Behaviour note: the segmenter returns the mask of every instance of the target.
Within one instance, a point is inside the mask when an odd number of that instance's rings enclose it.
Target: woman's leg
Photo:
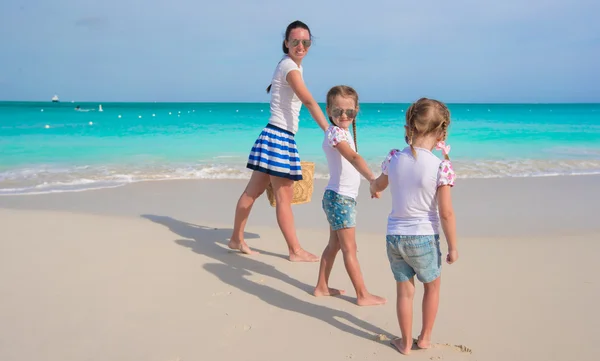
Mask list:
[[[228,245],[231,249],[235,249],[247,254],[255,254],[259,252],[250,250],[244,239],[244,231],[250,212],[255,201],[265,190],[270,180],[270,178],[268,174],[257,171],[253,171],[251,178],[246,188],[239,199],[236,207],[233,232]]]
[[[276,201],[276,209],[277,221],[287,243],[289,251],[289,260],[293,262],[315,262],[320,261],[318,257],[302,249],[296,235],[294,222],[294,218],[291,206],[293,195],[293,185],[294,181],[283,177],[271,176],[271,181]]]

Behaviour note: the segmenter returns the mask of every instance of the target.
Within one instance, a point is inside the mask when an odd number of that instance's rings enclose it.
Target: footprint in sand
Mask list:
[[[249,329],[250,331],[252,327],[251,325],[247,325],[243,324],[245,325],[238,325],[234,326],[236,330],[237,329],[240,329],[244,331],[245,332],[249,331]]]
[[[452,345],[448,343],[443,345],[441,346],[443,346],[452,348],[460,352],[472,354],[472,350],[466,346],[462,345]]]
[[[226,292],[218,292],[212,293],[213,298],[214,297],[221,296],[227,296],[232,294],[231,290]]]
[[[384,342],[386,341],[390,341],[389,337],[383,334],[377,334],[379,335],[375,335],[375,337],[374,337],[376,341]]]
[[[444,360],[444,351],[457,352],[467,354],[472,354],[472,349],[464,345],[453,345],[449,343],[443,344],[437,344],[433,343],[429,349],[422,349],[418,348],[417,343],[416,337],[413,341],[412,351],[426,351],[431,350],[435,354],[428,359],[433,360]],[[386,342],[391,340],[384,334],[379,334],[374,336],[374,340],[381,342]]]
[[[249,332],[252,328],[252,326],[248,324],[233,324],[229,326],[228,326],[226,330],[225,329],[224,334],[228,337],[235,335],[240,335],[240,333],[242,333]]]
[[[466,354],[472,354],[472,349],[466,346],[462,345],[454,345],[448,343],[444,344],[432,344],[430,350],[434,351],[434,355],[429,358],[431,360],[443,360],[445,352],[456,352]],[[441,354],[438,353],[441,352]]]

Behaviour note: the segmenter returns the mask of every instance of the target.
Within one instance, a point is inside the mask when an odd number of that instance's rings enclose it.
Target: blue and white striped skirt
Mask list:
[[[247,168],[275,176],[291,179],[295,181],[302,180],[302,170],[299,155],[293,133],[275,126],[271,124],[267,124],[255,142],[253,146],[248,159]]]

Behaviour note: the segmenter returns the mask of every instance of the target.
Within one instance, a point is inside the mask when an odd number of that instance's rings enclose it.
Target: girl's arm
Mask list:
[[[388,176],[385,174],[381,174],[380,176],[371,182],[370,187],[371,198],[380,198],[380,192],[384,190],[388,185]]]
[[[391,160],[394,156],[400,150],[396,149],[392,149],[388,154],[385,159],[382,163],[381,168],[382,172],[378,178],[371,184],[371,193],[373,194],[378,193],[384,190],[388,187],[389,183],[388,176],[388,168],[390,164]]]
[[[338,143],[335,147],[340,153],[343,157],[347,159],[359,172],[364,177],[371,183],[375,178],[373,174],[369,168],[365,160],[357,153],[351,148],[347,141],[343,141]]]
[[[441,162],[438,170],[437,191],[437,200],[442,228],[447,240],[448,250],[447,263],[451,264],[455,262],[458,258],[455,217],[452,204],[451,195],[451,188],[454,186],[456,175],[453,169],[452,164],[449,159],[447,159]]]
[[[452,204],[451,195],[451,185],[443,185],[438,188],[437,197],[440,217],[442,228],[448,244],[448,252],[447,261],[450,265],[458,259],[458,255],[456,235],[456,230],[455,217]]]
[[[371,193],[378,193],[386,189],[389,184],[388,177],[387,175],[382,173],[379,177],[375,179],[375,180],[371,185]]]
[[[295,93],[309,111],[311,115],[323,131],[326,131],[328,127],[328,123],[326,118],[322,110],[319,105],[314,99],[309,91],[306,86],[299,71],[290,71],[287,76],[286,79]]]

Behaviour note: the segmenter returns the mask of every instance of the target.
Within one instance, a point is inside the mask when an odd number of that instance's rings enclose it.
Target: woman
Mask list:
[[[328,124],[323,112],[306,87],[302,78],[303,70],[301,64],[311,45],[312,35],[307,25],[300,21],[295,21],[287,26],[282,47],[284,55],[275,70],[271,83],[266,90],[271,93],[270,110],[271,114],[267,125],[263,130],[254,144],[248,159],[247,168],[252,169],[253,172],[248,184],[237,203],[233,231],[228,246],[247,254],[259,253],[250,249],[243,237],[245,226],[254,202],[265,190],[271,182],[276,200],[276,213],[278,223],[289,249],[289,260],[295,262],[314,262],[319,261],[318,257],[304,250],[300,245],[296,235],[291,205],[294,181],[302,179],[299,155],[294,138],[298,128],[300,109],[303,103],[323,131],[327,130]]]

